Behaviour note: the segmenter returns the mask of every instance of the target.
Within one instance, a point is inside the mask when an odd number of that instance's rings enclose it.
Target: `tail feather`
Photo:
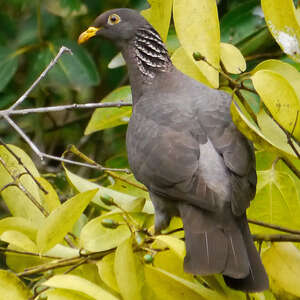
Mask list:
[[[231,287],[235,289],[247,291],[260,291],[268,288],[268,279],[265,271],[253,242],[245,215],[236,219],[232,214],[230,208],[222,216],[202,210],[196,207],[181,203],[179,207],[180,214],[184,224],[186,248],[186,255],[184,263],[184,267],[185,271],[193,274],[204,275],[208,275],[218,273],[222,273],[227,284]]]
[[[268,277],[265,270],[260,258],[259,254],[254,244],[249,228],[246,218],[244,215],[241,220],[240,225],[241,231],[243,235],[244,241],[246,245],[248,257],[250,264],[250,272],[248,276],[244,278],[240,279],[232,278],[233,277],[224,276],[224,279],[227,285],[234,289],[250,292],[257,292],[265,290],[269,288],[269,282]]]

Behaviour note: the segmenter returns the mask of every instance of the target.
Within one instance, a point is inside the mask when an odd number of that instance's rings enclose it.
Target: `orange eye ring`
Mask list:
[[[108,23],[110,25],[114,25],[118,24],[121,20],[120,16],[116,14],[113,14],[109,16],[107,24]]]

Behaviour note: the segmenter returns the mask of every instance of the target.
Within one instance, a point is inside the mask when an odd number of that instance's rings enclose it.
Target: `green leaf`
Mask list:
[[[159,235],[161,236],[157,236],[156,239],[162,242],[168,246],[179,258],[183,260],[185,256],[186,252],[185,245],[184,241],[174,237],[166,235]]]
[[[248,38],[256,35],[264,26],[265,28],[265,23],[259,0],[253,0],[251,1],[239,1],[239,5],[233,9],[228,12],[221,20],[221,40],[224,42],[231,43],[235,45],[240,44]]]
[[[99,108],[94,112],[90,121],[85,131],[85,135],[87,135],[100,130],[111,128],[128,123],[131,115],[132,107],[121,107],[119,108],[115,107],[110,108]],[[101,102],[118,102],[122,101],[127,102],[132,102],[131,90],[130,86],[125,86],[115,90],[102,100]]]
[[[165,42],[167,38],[168,33],[170,24],[172,9],[173,0],[155,1],[157,0],[148,0],[149,3],[151,7],[148,9],[141,12],[141,13],[148,21],[158,32],[161,36],[162,40]]]
[[[96,184],[78,176],[74,174],[65,168],[66,174],[68,179],[76,189],[80,192],[82,192],[93,189],[100,189],[94,197],[92,201],[94,203],[105,209],[109,210],[113,208],[113,206],[108,206],[104,204],[101,200],[101,196],[107,195],[113,198],[114,202],[116,203],[128,212],[138,212],[142,210],[144,206],[145,202],[145,198],[135,197],[122,193],[113,190]]]
[[[268,108],[271,113],[276,121],[289,132],[293,132],[296,138],[300,139],[300,119],[299,117],[295,127],[295,123],[297,119],[297,115],[300,111],[300,100],[297,96],[296,92],[290,84],[289,81],[282,76],[280,74],[270,70],[258,70],[252,77],[253,84],[263,101]]]
[[[293,0],[287,0],[283,1],[277,0],[262,0],[261,3],[263,11],[265,16],[266,22],[271,33],[283,51],[296,61],[300,62],[300,47],[299,43],[300,39],[300,28],[297,19],[294,5]]]
[[[300,297],[300,288],[299,284],[300,272],[300,251],[291,243],[273,243],[269,249],[263,253],[262,259],[267,272],[270,277],[274,280],[274,284],[285,291],[295,296]]]
[[[180,48],[176,49],[171,58],[172,61],[175,66],[182,72],[188,76],[194,78],[194,79],[199,81],[206,85],[211,87],[212,86],[209,82],[208,80],[199,69],[195,63],[193,57],[188,55],[186,51],[183,47],[178,47]]]
[[[62,289],[56,289],[52,290],[49,290],[44,293],[47,295],[47,300],[71,300],[69,299],[76,300],[91,300],[91,298],[87,296],[82,295],[75,292]]]
[[[98,271],[101,278],[105,284],[106,284],[112,289],[118,293],[120,293],[116,278],[114,271],[114,267],[115,253],[112,253],[107,255],[97,263]]]
[[[227,43],[221,43],[220,46],[220,58],[225,67],[226,71],[232,74],[239,74],[245,71],[246,69],[246,62],[242,54],[239,49],[232,45]]]
[[[12,215],[18,217],[22,217],[28,220],[37,224],[40,224],[44,218],[43,214],[19,188],[13,186],[4,189],[1,194],[4,200]],[[27,171],[23,168],[18,162],[15,158],[4,146],[0,146],[0,157],[5,163],[10,172],[17,176]],[[23,163],[28,169],[35,178],[40,176],[35,166],[30,158],[24,151],[17,147],[12,145],[7,146],[21,159]],[[41,203],[41,201],[39,193],[39,189],[36,184],[30,176],[26,174],[20,177],[20,182],[29,193],[33,196],[35,200]],[[0,165],[0,188],[14,181],[1,163]]]
[[[122,242],[130,237],[130,231],[128,227],[124,222],[124,220],[120,214],[105,214],[101,216],[96,218],[95,218],[86,224],[83,228],[80,235],[80,245],[85,249],[91,251],[103,251],[114,248],[120,245]],[[119,223],[123,224],[114,229],[110,228],[104,227],[101,220],[109,218]]]
[[[15,275],[11,272],[6,271],[4,270],[0,270],[0,294],[2,299],[13,300],[27,300],[32,297],[32,295],[23,282]]]
[[[219,66],[220,52],[220,35],[218,15],[216,1],[214,0],[201,1],[197,0],[174,0],[173,11],[175,27],[180,42],[189,57],[193,57],[193,52],[199,52],[213,65],[217,67]],[[218,72],[203,61],[194,62],[202,73],[206,76],[211,85],[216,88],[219,86],[219,76]]]
[[[124,300],[131,300],[133,299],[138,300],[142,299],[141,291],[142,285],[142,279],[138,271],[137,266],[137,258],[134,254],[132,248],[132,240],[133,239],[129,238],[119,245],[117,249],[115,254],[114,269],[117,282],[122,296]]]
[[[85,4],[81,3],[81,1],[79,0],[73,0],[71,1],[69,0],[63,2],[68,2],[67,3],[67,5],[61,5],[61,1],[62,2],[64,1],[55,0],[47,0],[44,5],[47,10],[51,13],[55,15],[59,16],[63,18],[78,17],[76,16],[85,15],[87,12],[87,8]]]
[[[269,223],[296,229],[300,229],[300,223],[299,219],[300,211],[300,200],[297,194],[295,180],[286,172],[279,171],[272,166],[269,170],[257,171],[258,179],[257,191],[256,196],[247,212],[249,217],[251,218]],[[255,232],[263,233],[275,231],[273,230],[260,227],[255,227]]]
[[[99,286],[81,277],[73,275],[56,275],[51,278],[45,282],[43,284],[50,287],[66,289],[79,292],[84,294],[94,299],[99,300],[118,300],[118,298],[117,298],[103,289]]]
[[[8,48],[4,47],[0,47],[0,92],[3,90],[12,78],[17,70],[18,66],[18,56],[12,51]]]
[[[37,237],[37,244],[39,249],[41,253],[43,253],[50,249],[62,240],[68,232],[72,230],[72,228],[84,210],[97,192],[97,190],[93,190],[81,193],[71,198],[63,204],[54,210],[45,220],[38,232]]]
[[[38,228],[36,224],[24,218],[18,217],[6,217],[8,218],[1,219],[0,222],[0,234],[1,234],[6,231],[11,230],[18,231],[24,234],[30,238],[31,240],[35,240]]]
[[[156,297],[160,300],[178,300],[182,299],[197,300],[205,299],[208,300],[212,299],[216,300],[227,299],[227,297],[221,295],[216,292],[205,287],[199,284],[196,284],[179,277],[164,270],[146,265],[145,268],[145,277],[146,283],[149,288],[154,291]]]

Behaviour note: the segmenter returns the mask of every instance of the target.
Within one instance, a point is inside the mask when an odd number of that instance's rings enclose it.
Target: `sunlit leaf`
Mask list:
[[[132,111],[131,107],[113,107],[111,108],[98,108],[93,114],[87,127],[85,131],[85,135],[87,135],[97,131],[118,126],[124,124],[128,123],[131,115],[131,111]],[[125,86],[115,90],[102,100],[101,102],[118,102],[122,101],[127,102],[132,102],[131,88],[129,86]]]
[[[97,190],[92,190],[78,194],[67,201],[62,205],[55,209],[45,220],[38,232],[37,237],[37,242],[40,252],[44,253],[45,252],[50,249],[62,240],[65,236],[72,228],[75,223],[89,203],[93,198],[97,192]]]
[[[299,100],[300,98],[300,74],[298,70],[293,66],[289,63],[284,62],[280,60],[270,59],[262,62],[255,67],[251,72],[253,76],[257,71],[262,70],[270,70],[280,74],[282,76],[286,79],[287,79],[289,84],[293,87],[298,97]]]
[[[117,298],[103,289],[99,286],[81,277],[73,275],[56,275],[51,278],[45,282],[43,284],[50,287],[56,288],[60,288],[75,291],[80,292],[92,298],[92,299],[101,300],[105,299],[106,300],[118,300],[118,298]]]
[[[246,69],[246,62],[244,58],[239,49],[234,46],[231,44],[225,43],[221,43],[220,46],[220,58],[225,67],[226,71],[232,74],[239,74],[245,71]]]
[[[215,0],[200,1],[198,0],[174,0],[173,10],[174,20],[177,35],[182,46],[186,51],[188,56],[192,57],[194,52],[200,52],[213,66],[217,67],[219,66],[220,52],[220,34],[218,16],[216,2]],[[217,88],[219,84],[219,76],[218,72],[203,61],[195,62],[195,63],[203,74],[205,75],[212,86]]]
[[[99,274],[102,280],[112,289],[119,293],[119,288],[117,283],[115,274],[114,269],[115,252],[107,255],[97,263]]]
[[[193,57],[188,55],[186,51],[183,47],[178,47],[180,48],[176,49],[171,58],[172,61],[175,66],[175,67],[188,76],[193,78],[209,86],[211,86],[207,79],[199,69],[194,62],[194,61]]]
[[[182,259],[178,259],[178,256],[174,251],[170,250],[159,251],[155,256],[154,261],[154,266],[158,268],[162,269],[177,276],[185,279],[189,281],[194,281],[193,275],[188,273],[184,272],[183,265],[183,261]]]
[[[51,212],[56,208],[61,205],[59,198],[55,190],[52,186],[46,179],[42,177],[38,177],[37,180],[41,185],[47,192],[47,194],[46,195],[43,191],[39,190],[41,199],[42,205],[46,210],[47,212]]]
[[[124,240],[128,239],[130,235],[130,231],[128,227],[124,222],[124,220],[120,214],[105,214],[105,215],[95,218],[85,225],[82,230],[80,236],[80,243],[83,248],[92,251],[102,251],[114,248],[120,245]],[[102,223],[103,219],[109,219],[122,224],[116,228],[109,228],[105,227]]]
[[[273,243],[269,249],[263,253],[262,259],[267,272],[270,277],[274,280],[274,284],[278,285],[278,287],[295,296],[300,297],[300,288],[299,284],[300,272],[300,251],[291,243]]]
[[[12,215],[16,217],[22,217],[34,223],[38,224],[45,218],[41,212],[21,190],[14,186],[10,186],[3,190],[1,194]],[[7,167],[14,176],[17,176],[27,171],[23,168],[18,162],[15,158],[4,146],[0,146],[0,157],[4,162]],[[39,174],[35,166],[30,158],[24,151],[17,147],[12,145],[7,146],[21,159],[23,163],[28,169],[34,177],[39,177]],[[30,176],[26,174],[20,177],[20,182],[24,187],[32,196],[37,202],[41,203],[39,192],[39,189],[36,184]],[[0,166],[0,186],[1,188],[10,183],[14,181],[1,163]]]
[[[38,229],[36,224],[24,218],[18,217],[6,217],[8,218],[1,219],[0,222],[0,235],[4,232],[10,230],[18,231],[28,236],[30,239],[35,240],[37,232],[37,228]]]
[[[73,300],[91,300],[91,298],[75,292],[67,290],[61,289],[53,289],[55,290],[50,290],[45,292],[45,293],[47,296],[47,300],[68,300],[72,299]]]
[[[151,287],[155,294],[158,299],[171,300],[190,299],[188,300],[214,299],[216,300],[227,299],[227,297],[221,295],[216,292],[205,287],[201,285],[193,283],[189,281],[179,277],[164,270],[145,265],[145,276],[146,284]]]
[[[80,192],[82,192],[94,189],[100,189],[94,197],[92,201],[93,202],[102,207],[109,210],[112,209],[112,206],[108,206],[102,202],[101,197],[107,195],[113,198],[113,201],[119,205],[124,209],[129,212],[138,212],[142,210],[144,206],[145,202],[145,198],[131,196],[127,194],[118,192],[113,190],[96,184],[78,176],[74,174],[65,168],[66,173],[67,177],[74,187]]]
[[[293,132],[296,138],[300,139],[300,119],[299,117],[297,123],[295,127],[298,112],[300,115],[300,100],[297,96],[296,92],[290,84],[287,79],[286,79],[278,73],[270,70],[258,70],[252,77],[253,84],[255,88],[261,97],[263,101],[273,116],[284,128],[290,132],[294,131]]]
[[[296,182],[288,173],[276,170],[272,165],[271,168],[266,170],[257,172],[258,178],[257,192],[256,196],[247,212],[249,217],[250,218],[273,224],[289,227],[289,228],[300,229],[300,223],[299,219],[300,209],[300,200],[298,197],[296,189]],[[255,232],[272,232],[272,230],[260,227],[255,227]]]
[[[161,236],[157,236],[156,239],[166,244],[182,261],[185,256],[186,252],[185,245],[184,241],[174,237],[166,235],[159,235]]]
[[[23,250],[26,251],[37,253],[37,247],[35,244],[28,236],[21,232],[12,230],[8,230],[10,231],[5,231],[5,232],[1,234],[0,238],[1,240],[6,242],[13,246]]]
[[[131,238],[126,240],[121,244],[118,247],[115,254],[114,268],[115,272],[116,280],[118,284],[121,294],[124,300],[129,300],[133,299],[140,300],[142,299],[141,291],[142,285],[142,279],[139,275],[140,273],[137,269],[137,258],[134,254],[132,248],[132,242]]]
[[[148,21],[158,32],[161,36],[163,41],[165,42],[166,41],[170,23],[172,8],[173,0],[155,1],[157,0],[148,0],[149,3],[151,7],[148,9],[141,12],[141,13]]]
[[[8,48],[4,47],[0,47],[0,92],[4,89],[14,75],[18,67],[18,56],[14,55],[14,52],[12,51]]]
[[[11,272],[4,270],[0,270],[0,294],[1,299],[14,300],[26,300],[30,299],[32,295],[30,291],[26,288],[25,284],[15,275]]]
[[[273,36],[283,51],[294,59],[299,62],[300,60],[300,47],[299,43],[300,39],[300,29],[299,24],[296,17],[295,8],[293,0],[287,0],[283,1],[279,0],[262,0],[261,4],[265,17],[268,27]]]
[[[250,140],[254,143],[256,147],[260,150],[264,149],[272,152],[276,152],[284,156],[292,157],[296,157],[296,155],[292,149],[287,143],[287,139],[283,136],[284,134],[281,129],[277,126],[273,120],[270,120],[270,117],[266,116],[264,119],[268,122],[268,126],[271,126],[276,132],[277,137],[275,139],[271,139],[267,136],[265,136],[258,126],[254,124],[254,122],[247,118],[245,114],[241,109],[239,105],[234,101],[231,106],[231,112],[232,118],[235,124],[242,133]],[[266,113],[263,114],[266,115]]]

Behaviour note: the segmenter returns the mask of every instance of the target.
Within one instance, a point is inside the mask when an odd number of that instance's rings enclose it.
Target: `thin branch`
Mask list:
[[[62,46],[59,51],[57,55],[55,57],[50,63],[47,67],[41,74],[28,89],[10,108],[8,109],[11,111],[13,110],[25,100],[31,92],[46,75],[53,67],[58,61],[64,52],[69,52],[67,53],[72,54],[72,50],[64,46]]]
[[[12,110],[8,110],[0,111],[0,115],[6,114],[9,113],[9,115],[24,115],[32,113],[39,113],[56,112],[68,110],[81,109],[107,108],[116,107],[118,108],[123,107],[132,106],[132,103],[119,101],[121,102],[111,102],[97,103],[75,104],[47,107],[32,108],[26,109]]]
[[[293,164],[289,159],[284,157],[280,157],[280,158],[289,168],[300,180],[300,170],[296,168]]]
[[[11,249],[0,247],[0,252],[3,253],[12,253],[24,255],[30,256],[34,256],[42,258],[57,259],[57,257],[46,255],[42,255],[44,254],[30,252],[17,250]]]
[[[254,241],[258,241],[281,242],[293,242],[300,243],[300,236],[298,235],[289,234],[285,235],[277,234],[256,234],[252,236]]]
[[[268,228],[277,230],[283,232],[298,235],[300,235],[300,231],[291,229],[284,227],[272,224],[266,223],[264,222],[251,219],[248,219],[248,223],[249,223],[260,226]]]

